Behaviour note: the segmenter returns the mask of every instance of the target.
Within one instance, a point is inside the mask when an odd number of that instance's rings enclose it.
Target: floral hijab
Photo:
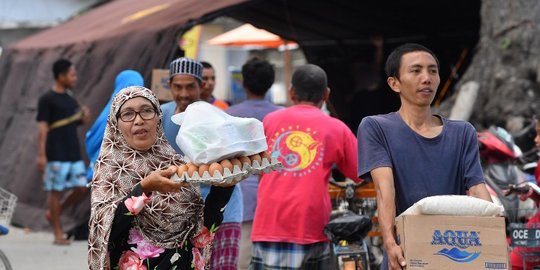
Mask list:
[[[148,89],[138,86],[133,86],[121,90],[113,99],[99,156],[95,165],[92,183],[90,228],[89,241],[89,269],[109,269],[109,258],[108,253],[109,237],[116,210],[119,204],[123,202],[138,182],[155,170],[167,168],[172,165],[179,165],[183,162],[166,140],[161,123],[162,114],[156,96]],[[140,231],[144,239],[156,246],[167,249],[179,247],[195,235],[203,227],[203,202],[197,187],[184,188],[178,193],[165,193],[153,192],[150,201],[140,213],[134,217],[133,226]],[[137,151],[129,146],[118,128],[116,116],[122,106],[126,101],[136,97],[143,97],[149,100],[156,109],[159,119],[157,131],[157,139],[153,146],[147,151]]]

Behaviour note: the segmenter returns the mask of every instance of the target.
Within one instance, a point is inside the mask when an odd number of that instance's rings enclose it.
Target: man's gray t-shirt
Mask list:
[[[384,115],[371,116],[363,119],[359,126],[357,134],[358,142],[358,173],[361,178],[372,182],[370,171],[380,167],[391,167],[393,173],[395,189],[396,216],[400,214],[416,202],[428,196],[441,195],[464,195],[469,188],[484,181],[483,174],[480,163],[476,132],[473,126],[467,122],[450,120],[440,117],[443,123],[442,133],[433,138],[425,138],[414,131],[405,123],[397,112]]]
[[[262,99],[263,100],[247,100],[241,103],[229,107],[226,112],[232,116],[241,117],[255,118],[261,121],[269,113],[282,108],[283,107],[277,106],[266,100]],[[255,175],[252,175],[239,183],[241,187],[243,198],[244,211],[243,214],[243,221],[251,221],[253,220],[257,202],[257,195],[259,176]]]

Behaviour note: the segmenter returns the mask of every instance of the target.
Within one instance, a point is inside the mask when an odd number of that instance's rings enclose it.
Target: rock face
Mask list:
[[[446,99],[439,108],[442,114],[449,115],[452,108],[463,85],[473,81],[479,84],[478,94],[469,120],[478,128],[484,128],[494,124],[511,129],[519,129],[524,121],[533,115],[539,114],[540,84],[540,1],[534,0],[495,1],[489,0],[483,0],[481,10],[481,23],[480,38],[472,62],[456,87],[458,91],[452,96]]]

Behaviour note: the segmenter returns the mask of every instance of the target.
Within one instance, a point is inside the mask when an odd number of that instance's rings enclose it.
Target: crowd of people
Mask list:
[[[76,126],[89,122],[91,113],[70,94],[76,83],[76,71],[72,63],[66,60],[58,60],[53,67],[55,85],[40,98],[37,120],[39,124],[38,168],[43,171],[45,188],[49,193],[47,217],[54,231],[54,245],[68,245],[59,218],[62,211],[87,192],[91,193],[88,262],[91,269],[329,269],[331,262],[331,246],[323,231],[330,218],[331,204],[328,194],[328,183],[332,169],[336,168],[355,182],[372,181],[377,191],[378,216],[384,243],[385,254],[381,269],[401,269],[407,265],[394,233],[395,217],[419,200],[428,196],[450,194],[468,195],[491,201],[481,168],[475,128],[467,122],[450,120],[432,113],[430,107],[440,83],[438,59],[434,53],[422,45],[409,43],[397,47],[387,58],[385,69],[389,88],[399,95],[401,103],[399,111],[363,118],[356,135],[341,121],[324,113],[321,108],[331,94],[326,73],[320,66],[309,64],[299,67],[294,72],[288,94],[293,104],[286,108],[273,104],[264,97],[276,78],[274,68],[268,61],[252,58],[242,66],[243,85],[248,99],[232,106],[214,97],[215,71],[211,64],[184,57],[173,60],[169,68],[169,85],[173,100],[163,105],[144,84],[141,74],[130,69],[118,74],[110,100],[87,133],[85,144],[90,165],[85,168],[79,148]],[[180,127],[172,122],[171,116],[185,111],[188,106],[197,101],[206,101],[234,116],[255,118],[262,121],[267,139],[269,155],[282,163],[282,169],[248,177],[236,185],[194,185],[169,179],[185,161],[182,150],[175,142]],[[64,190],[71,190],[69,195],[62,197]]]

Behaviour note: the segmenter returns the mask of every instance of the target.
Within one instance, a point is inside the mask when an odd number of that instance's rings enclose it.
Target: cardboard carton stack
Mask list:
[[[503,217],[452,216],[442,215],[404,215],[396,218],[396,232],[398,241],[403,250],[407,263],[406,269],[438,270],[451,269],[468,270],[491,269],[509,269],[508,250],[505,234],[505,222]]]

